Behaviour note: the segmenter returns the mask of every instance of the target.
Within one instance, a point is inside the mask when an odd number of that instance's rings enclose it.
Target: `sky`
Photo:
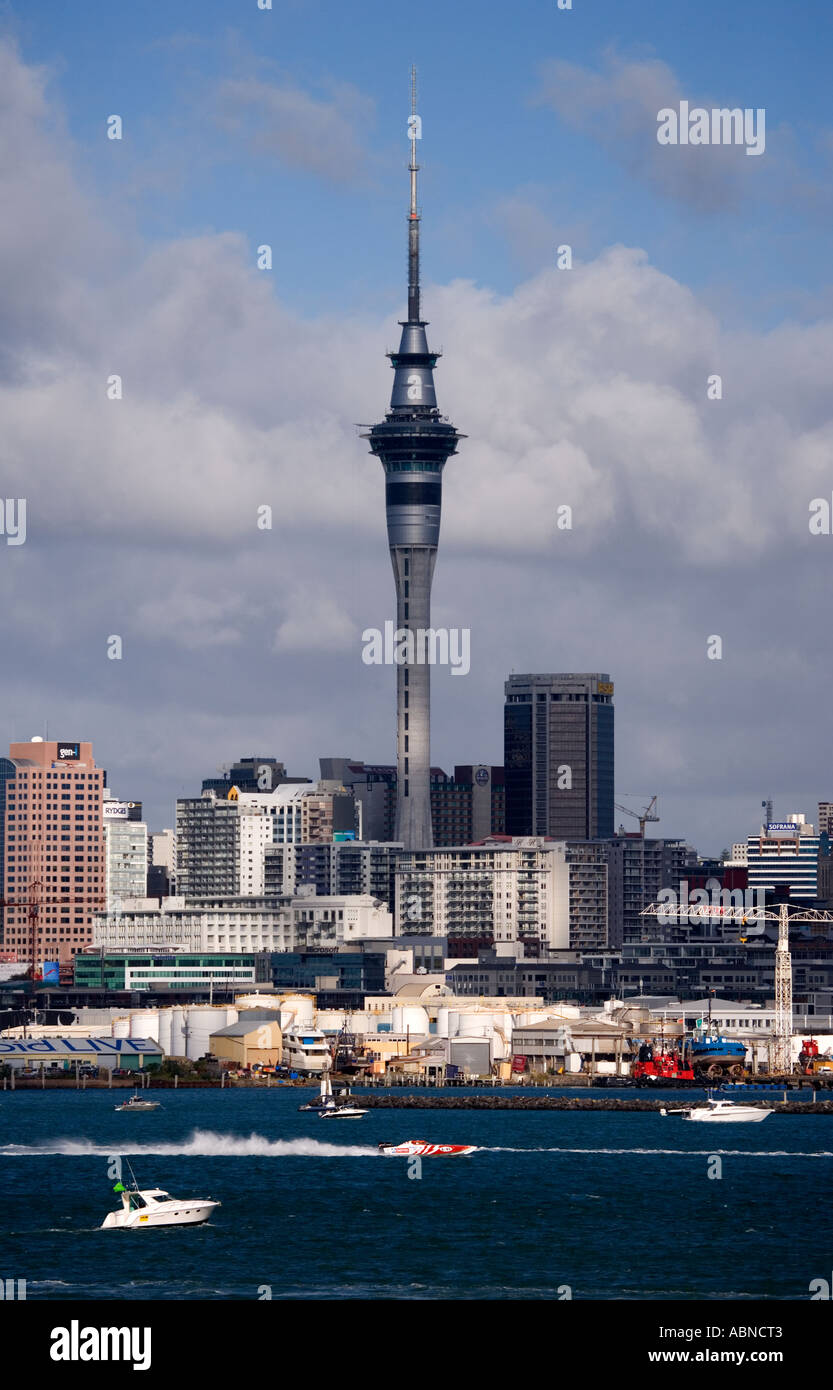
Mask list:
[[[708,855],[758,829],[763,799],[773,798],[776,820],[833,798],[828,709],[832,665],[827,630],[833,540],[816,499],[833,499],[831,215],[833,211],[833,113],[828,96],[833,12],[828,1],[716,0],[673,6],[662,0],[520,0],[520,4],[298,0],[184,0],[113,6],[108,0],[5,1],[0,22],[0,500],[26,498],[26,543],[0,533],[0,730],[4,739],[89,739],[116,795],[143,801],[153,830],[174,824],[175,800],[240,756],[278,756],[293,775],[317,776],[319,755],[395,761],[394,669],[362,663],[362,632],[395,616],[381,470],[356,428],[383,418],[393,380],[386,358],[405,310],[409,65],[418,66],[424,299],[440,406],[466,436],[444,474],[443,526],[433,589],[434,624],[471,630],[471,672],[433,671],[432,763],[503,762],[503,682],[511,671],[607,671],[615,683],[617,799],[636,810],[658,795],[661,834],[683,838]],[[764,111],[762,153],[734,144],[659,144],[657,113],[681,105]],[[257,267],[260,246],[271,247],[271,270]],[[272,529],[257,526],[261,507],[272,507]],[[108,139],[110,117],[121,117],[121,139]]]

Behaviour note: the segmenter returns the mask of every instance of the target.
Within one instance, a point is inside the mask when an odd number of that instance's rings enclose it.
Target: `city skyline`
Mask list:
[[[771,44],[807,43],[809,18],[747,4],[719,62],[702,35],[650,2],[625,20],[607,3],[588,15],[533,3],[508,51],[488,56],[492,20],[464,2],[447,23],[475,45],[471,65],[397,30],[352,33],[341,15],[316,47],[319,6],[245,17],[229,43],[218,4],[184,5],[176,35],[162,16],[122,16],[115,50],[112,29],[73,25],[54,3],[6,30],[0,62],[17,135],[2,175],[4,199],[19,212],[0,250],[7,338],[3,385],[8,431],[2,498],[27,498],[26,544],[3,546],[6,736],[16,742],[53,729],[91,739],[118,792],[140,793],[156,827],[211,768],[247,749],[265,748],[302,776],[336,748],[373,764],[393,761],[389,668],[362,665],[360,632],[392,617],[378,506],[378,464],[366,456],[354,422],[377,418],[380,350],[402,308],[396,247],[408,65],[418,63],[425,99],[433,341],[444,348],[443,404],[469,437],[448,479],[443,547],[433,587],[435,623],[472,632],[469,679],[434,672],[433,764],[502,763],[502,684],[513,671],[615,671],[619,720],[616,787],[660,800],[659,833],[714,853],[752,828],[765,797],[784,815],[826,799],[823,707],[831,657],[794,610],[823,610],[829,537],[808,527],[813,500],[828,497],[826,352],[831,335],[823,230],[829,153],[820,61],[809,56],[802,82],[766,63]],[[766,152],[657,147],[656,111],[684,100],[767,109]],[[88,89],[81,47],[91,63],[109,44],[113,85]],[[494,109],[481,95],[500,75],[502,99]],[[107,139],[107,117],[124,118],[123,140]],[[258,248],[269,244],[273,271],[258,269]],[[259,507],[272,507],[272,529],[257,529]],[[722,400],[706,396],[712,375],[722,376]],[[112,375],[122,378],[122,399],[106,396]]]

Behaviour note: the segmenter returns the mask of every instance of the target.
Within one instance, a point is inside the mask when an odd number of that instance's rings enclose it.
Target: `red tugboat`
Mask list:
[[[640,1083],[658,1080],[685,1081],[693,1081],[695,1077],[691,1066],[683,1062],[677,1050],[666,1046],[663,1041],[657,1048],[650,1040],[642,1043],[639,1048],[638,1059],[632,1066],[632,1075]]]

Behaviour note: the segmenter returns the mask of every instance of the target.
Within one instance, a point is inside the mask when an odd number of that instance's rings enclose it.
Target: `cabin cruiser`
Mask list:
[[[771,1109],[741,1104],[709,1095],[706,1107],[683,1107],[679,1109],[661,1109],[660,1114],[665,1115],[682,1114],[687,1120],[703,1122],[761,1122],[773,1113]]]
[[[397,1144],[392,1141],[382,1141],[378,1146],[381,1153],[390,1156],[424,1157],[435,1156],[458,1156],[470,1155],[476,1151],[476,1146],[470,1145],[450,1145],[434,1144],[423,1141],[411,1140]]]
[[[150,1111],[160,1107],[160,1102],[142,1099],[137,1091],[130,1098],[114,1107],[118,1111]]]
[[[108,1214],[100,1229],[126,1228],[131,1229],[151,1227],[200,1224],[207,1221],[214,1209],[220,1205],[218,1201],[203,1199],[177,1199],[162,1189],[139,1189],[135,1187],[127,1188],[117,1182],[113,1190],[121,1195],[122,1208]]]
[[[329,1070],[332,1065],[331,1053],[324,1033],[314,1028],[292,1025],[283,1034],[283,1062],[290,1070],[305,1074],[321,1074]]]
[[[319,1097],[298,1107],[300,1111],[313,1111],[318,1113],[320,1118],[331,1118],[342,1119],[359,1118],[367,1114],[367,1110],[356,1106],[349,1101],[344,1104],[337,1104],[334,1098],[332,1084],[329,1074],[325,1074],[321,1082]]]

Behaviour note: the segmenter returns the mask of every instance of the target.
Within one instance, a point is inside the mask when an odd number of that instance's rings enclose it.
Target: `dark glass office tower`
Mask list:
[[[411,636],[396,641],[402,660],[397,666],[397,805],[394,838],[408,850],[433,846],[430,798],[430,668],[419,633],[431,630],[430,596],[440,528],[443,467],[462,436],[437,408],[433,373],[439,354],[429,349],[420,309],[419,256],[420,218],[417,201],[416,137],[419,126],[412,87],[410,206],[408,217],[408,318],[403,323],[399,351],[388,354],[395,372],[390,411],[368,434],[371,452],[381,459],[385,472],[387,529],[396,590],[398,633]]]
[[[506,830],[509,835],[545,835],[568,840],[607,838],[613,836],[614,810],[614,723],[613,686],[607,674],[512,675],[505,684],[504,753],[506,787]]]

